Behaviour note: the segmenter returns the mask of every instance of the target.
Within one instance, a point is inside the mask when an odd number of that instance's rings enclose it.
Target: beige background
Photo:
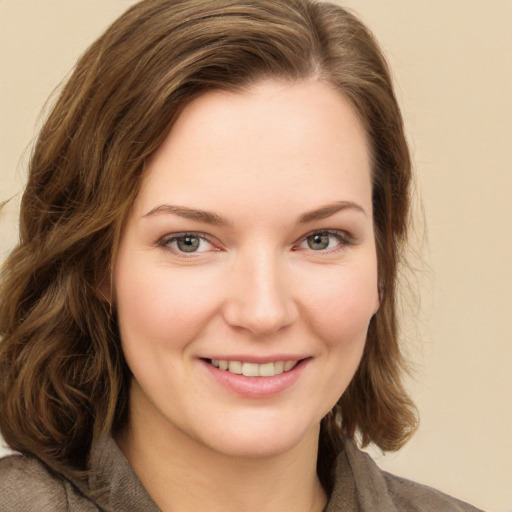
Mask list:
[[[417,277],[421,299],[418,311],[409,311],[403,333],[417,372],[409,387],[421,411],[422,425],[414,439],[398,454],[375,455],[381,465],[388,470],[432,485],[488,510],[498,512],[512,512],[512,225],[512,56],[512,0],[348,0],[339,3],[354,9],[374,30],[391,60],[404,110],[418,176],[417,183],[425,211],[427,242],[420,246],[423,262]],[[132,2],[125,0],[0,0],[0,200],[14,196],[0,218],[0,260],[15,242],[17,205],[25,174],[28,151],[39,124],[39,114],[45,99],[71,68],[77,56],[119,14]]]

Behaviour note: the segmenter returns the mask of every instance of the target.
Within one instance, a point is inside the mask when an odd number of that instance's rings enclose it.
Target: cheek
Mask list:
[[[214,310],[215,296],[213,292],[217,287],[200,272],[187,272],[188,269],[172,273],[163,265],[139,265],[136,258],[118,259],[115,278],[116,302],[120,332],[124,347],[135,340],[138,345],[167,346],[182,346],[199,332]]]
[[[310,324],[332,348],[348,348],[353,344],[359,345],[364,344],[369,323],[378,306],[377,274],[376,266],[370,265],[357,267],[335,269],[327,278],[322,280],[322,286],[318,286],[318,281],[308,283],[307,303],[304,308],[305,314]]]
[[[324,365],[313,386],[319,390],[324,398],[321,412],[324,416],[334,405],[344,393],[353,377],[361,360],[365,345],[369,323],[378,306],[377,275],[372,266],[364,267],[335,269],[321,290],[311,282],[308,302],[305,308],[310,331],[322,342],[318,360]]]

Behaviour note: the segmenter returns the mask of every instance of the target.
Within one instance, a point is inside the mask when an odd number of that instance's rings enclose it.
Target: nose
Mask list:
[[[266,253],[259,251],[246,257],[240,257],[234,265],[233,271],[228,281],[228,297],[224,305],[224,319],[232,327],[244,329],[257,336],[268,335],[276,332],[292,324],[297,316],[297,309],[293,294],[292,283],[286,277],[287,273],[284,271],[283,264],[276,255]]]

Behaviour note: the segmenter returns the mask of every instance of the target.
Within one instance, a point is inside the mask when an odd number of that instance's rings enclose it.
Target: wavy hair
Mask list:
[[[366,128],[372,154],[373,206],[381,306],[370,323],[364,354],[355,376],[335,408],[342,416],[341,428],[331,413],[321,423],[318,472],[325,486],[329,484],[328,464],[341,448],[343,438],[359,436],[363,445],[373,442],[385,451],[398,449],[416,429],[416,411],[400,382],[405,368],[397,336],[396,301],[397,272],[406,238],[411,164],[400,112],[386,61],[369,30],[352,13],[332,4],[305,0],[143,0],[127,10],[81,57],[40,132],[31,158],[28,181],[22,200],[20,219],[20,241],[2,267],[0,297],[0,429],[7,443],[16,450],[36,456],[59,472],[86,470],[89,450],[94,439],[113,432],[126,422],[131,375],[121,351],[115,313],[97,292],[99,284],[110,277],[125,217],[138,192],[147,160],[160,145],[185,104],[210,89],[242,90],[262,78],[291,80],[316,79],[330,83],[349,100]]]

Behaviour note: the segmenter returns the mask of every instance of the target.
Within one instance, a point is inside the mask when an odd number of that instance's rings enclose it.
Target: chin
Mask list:
[[[269,458],[278,456],[294,450],[304,444],[312,443],[317,446],[320,427],[320,420],[314,424],[308,424],[301,427],[298,423],[291,420],[275,422],[260,418],[251,422],[243,421],[239,422],[231,421],[228,425],[224,424],[217,429],[211,428],[203,442],[213,450],[228,456],[246,458]]]

